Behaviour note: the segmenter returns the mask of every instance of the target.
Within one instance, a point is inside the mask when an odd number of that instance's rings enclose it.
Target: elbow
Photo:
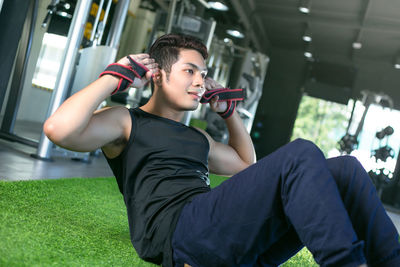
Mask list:
[[[246,169],[252,165],[255,164],[255,161],[247,161],[249,162],[244,162],[244,163],[241,169],[242,170]]]
[[[246,161],[246,162],[249,166],[255,164],[257,161],[256,153],[253,145],[252,149],[253,148],[251,153]]]
[[[56,128],[54,124],[51,120],[52,119],[47,119],[49,120],[46,120],[43,126],[43,131],[46,136],[54,143],[55,143],[56,139]]]
[[[256,163],[257,161],[257,157],[255,151],[254,151],[252,160],[250,164],[251,165]]]
[[[242,163],[240,167],[240,171],[244,170],[245,169],[246,169],[252,165],[256,163],[256,157],[254,156],[255,157],[251,157],[245,160],[242,159]]]
[[[244,159],[242,159],[242,160],[244,164],[245,166],[246,164],[246,168],[256,163],[257,162],[256,157],[255,151],[252,156],[251,154],[248,158]]]
[[[246,169],[255,163],[256,162],[246,161],[242,160],[240,163],[236,164],[236,168],[232,170],[234,172],[230,175],[232,175],[236,174]]]
[[[61,128],[57,126],[57,124],[50,118],[47,120],[46,120],[43,126],[43,130],[44,134],[48,137],[50,141],[57,145],[61,145],[65,139],[65,136],[62,135],[62,131],[60,131]]]

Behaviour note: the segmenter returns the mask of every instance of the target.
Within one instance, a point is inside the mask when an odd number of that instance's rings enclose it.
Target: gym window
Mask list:
[[[57,78],[58,73],[66,45],[67,41],[67,37],[65,36],[49,33],[45,32],[39,56],[34,73],[32,83],[33,87],[38,87],[43,89],[52,90],[54,89]]]

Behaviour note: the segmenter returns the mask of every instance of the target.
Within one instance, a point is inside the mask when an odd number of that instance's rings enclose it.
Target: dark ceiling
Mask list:
[[[318,0],[310,1],[310,12],[306,14],[299,11],[302,0],[224,0],[231,9],[227,12],[204,10],[204,17],[214,17],[217,22],[217,30],[231,26],[238,26],[243,29],[246,35],[245,40],[236,40],[237,44],[251,47],[268,55],[275,50],[288,51],[288,55],[293,55],[293,51],[303,54],[306,49],[311,49],[313,57],[308,64],[312,70],[309,79],[328,85],[331,89],[337,87],[339,91],[344,87],[350,90],[353,97],[358,97],[360,91],[365,90],[386,94],[393,98],[396,108],[400,110],[400,70],[394,68],[394,61],[400,50],[400,0]],[[307,28],[313,34],[311,43],[305,42],[302,38]],[[153,0],[167,9],[171,1],[167,0]],[[361,48],[357,49],[352,47],[355,42],[361,43]],[[198,3],[205,0],[190,0]]]
[[[310,13],[306,14],[299,11],[299,7],[302,1],[296,0],[232,0],[228,1],[237,15],[237,20],[245,29],[249,38],[257,49],[267,54],[276,49],[281,49],[304,52],[308,44],[302,38],[307,27],[313,36],[310,45],[314,59],[312,63],[314,71],[318,73],[324,82],[341,86],[352,86],[355,93],[365,90],[385,93],[391,96],[396,102],[400,104],[400,70],[394,68],[394,61],[400,50],[400,0],[315,0],[310,2]],[[358,42],[362,45],[360,49],[353,48],[353,42]]]
[[[312,34],[311,48],[313,52],[314,66],[325,77],[329,77],[338,84],[347,84],[349,79],[354,75],[353,84],[354,92],[365,90],[385,93],[391,96],[396,102],[400,102],[400,70],[394,69],[394,61],[400,50],[400,1],[396,0],[318,0],[311,1],[309,14],[300,13],[299,8],[301,1],[297,0],[230,0],[230,4],[237,15],[237,19],[245,28],[251,41],[258,50],[268,54],[275,48],[293,50],[301,52],[305,51],[307,44],[302,38],[307,26]],[[353,49],[353,42],[359,42],[363,46],[359,49]]]

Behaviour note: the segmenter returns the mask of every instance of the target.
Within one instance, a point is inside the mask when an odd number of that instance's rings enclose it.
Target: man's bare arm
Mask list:
[[[231,117],[225,120],[229,134],[229,141],[227,145],[214,141],[206,132],[205,134],[208,139],[210,144],[209,163],[210,172],[223,175],[232,175],[246,168],[255,162],[256,160],[254,147],[251,139],[246,129],[243,124],[242,120],[238,114],[234,112]],[[211,109],[216,112],[222,112],[226,110],[227,106],[226,102],[218,102],[218,95],[215,98],[211,100],[210,105]],[[205,82],[206,89],[210,90],[217,88],[221,88],[221,85],[220,85],[208,77]]]
[[[54,114],[47,119],[44,125],[44,132],[52,142],[65,148],[76,151],[91,151],[109,142],[118,137],[122,130],[104,124],[112,121],[107,119],[106,113],[113,113],[111,111],[94,113],[97,108],[104,99],[109,96],[117,85],[118,79],[108,75],[100,78],[85,88],[75,94],[69,98],[58,108]],[[100,136],[95,136],[97,131]]]
[[[245,128],[239,115],[235,112],[231,117],[226,120],[226,122],[230,136],[228,144],[219,143],[214,140],[204,131],[203,132],[208,139],[210,144],[209,163],[209,168],[211,173],[228,176],[238,173],[252,164],[256,162],[254,147],[251,139]]]
[[[51,141],[58,145],[71,150],[78,151],[92,151],[101,147],[108,147],[113,148],[114,143],[118,144],[122,143],[116,141],[129,137],[131,126],[129,113],[127,109],[123,107],[117,107],[96,111],[101,102],[109,96],[118,85],[119,78],[109,75],[104,75],[88,86],[73,95],[64,102],[57,110],[54,114],[47,119],[44,125],[44,131]],[[156,70],[156,64],[146,56],[140,58],[141,62],[146,65],[151,70]],[[129,62],[125,57],[118,62],[125,65]],[[114,149],[110,149],[112,156],[119,153]],[[148,80],[152,73],[149,71],[146,75]]]

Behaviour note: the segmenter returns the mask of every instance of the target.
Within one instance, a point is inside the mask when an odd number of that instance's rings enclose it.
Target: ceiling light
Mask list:
[[[313,56],[311,52],[309,51],[305,51],[304,54],[304,56],[308,58],[312,58]]]
[[[224,43],[232,43],[232,40],[229,38],[225,38],[223,39]]]
[[[303,7],[299,7],[299,10],[303,13],[309,13],[310,12],[309,8]]]
[[[211,8],[209,4],[204,0],[197,0],[198,2],[206,8],[208,9]]]
[[[307,25],[303,36],[304,37],[302,37],[304,41],[309,42],[313,41],[312,40],[312,35],[310,30],[308,26]]]
[[[72,15],[64,11],[57,11],[56,14],[61,16],[67,18],[71,19],[72,17]]]
[[[314,59],[313,56],[312,48],[311,43],[307,43],[306,47],[305,48],[304,55],[307,59],[308,60],[312,61]]]
[[[227,11],[229,9],[227,5],[220,1],[209,1],[208,4],[210,7],[210,8],[221,11]]]
[[[396,69],[400,69],[400,56],[398,53],[394,58],[394,68]]]
[[[244,38],[244,34],[241,32],[237,30],[232,29],[229,29],[225,32],[228,34],[236,38]]]
[[[352,47],[355,49],[361,49],[362,47],[362,43],[358,42],[353,42]]]
[[[310,13],[311,0],[300,0],[299,11],[306,14]]]

